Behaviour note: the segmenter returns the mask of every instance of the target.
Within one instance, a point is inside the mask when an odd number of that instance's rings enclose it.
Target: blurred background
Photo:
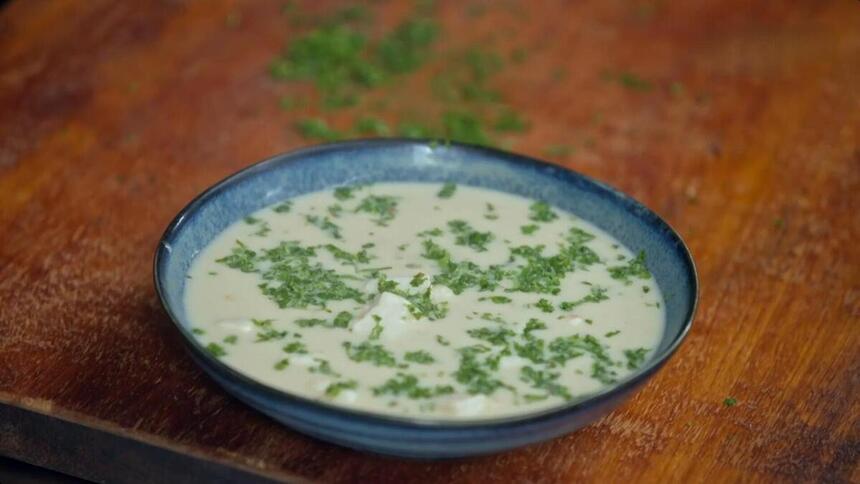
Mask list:
[[[554,478],[686,480],[762,476],[774,479],[857,481],[860,282],[860,3],[855,0],[787,1],[709,0],[372,1],[362,2],[254,0],[11,0],[0,5],[0,398],[44,402],[45,408],[66,410],[209,453],[316,480],[342,476],[378,481],[499,477],[526,480],[546,471]],[[321,142],[375,136],[432,138],[499,147],[551,161],[606,181],[639,199],[671,223],[691,246],[702,282],[701,307],[692,333],[673,361],[630,405],[581,432],[522,451],[461,463],[392,462],[302,439],[251,413],[208,383],[184,353],[154,295],[151,282],[151,256],[163,228],[189,200],[216,181],[252,163],[278,153]],[[234,424],[210,433],[206,422]],[[154,372],[163,386],[150,393]]]

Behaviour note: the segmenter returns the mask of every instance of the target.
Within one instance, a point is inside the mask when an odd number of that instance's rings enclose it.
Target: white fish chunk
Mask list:
[[[353,333],[368,336],[377,324],[377,317],[383,329],[380,338],[386,340],[394,340],[414,327],[415,320],[409,311],[409,303],[405,298],[386,292],[377,296],[363,315],[352,323],[350,328]]]
[[[223,319],[216,322],[218,326],[224,329],[236,332],[245,333],[251,333],[254,329],[254,325],[251,319]]]
[[[471,397],[458,399],[453,401],[451,406],[454,414],[465,417],[476,416],[482,413],[485,409],[487,402],[487,397],[483,395],[476,395]]]
[[[438,303],[447,301],[451,299],[454,295],[453,291],[449,288],[443,285],[432,285],[431,290],[431,299],[434,303]]]

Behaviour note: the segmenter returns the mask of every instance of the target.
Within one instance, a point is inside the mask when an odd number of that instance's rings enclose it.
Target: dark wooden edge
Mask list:
[[[125,483],[194,483],[207,482],[230,483],[280,483],[280,479],[227,463],[216,458],[192,455],[189,450],[177,446],[149,443],[106,427],[111,425],[86,425],[3,401],[0,394],[0,455],[77,477],[98,482]],[[298,477],[290,482],[305,481]]]

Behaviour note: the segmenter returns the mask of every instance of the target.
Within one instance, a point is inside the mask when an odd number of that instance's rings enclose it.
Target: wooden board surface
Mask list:
[[[280,95],[305,89],[271,80],[266,69],[301,24],[282,15],[281,1],[14,1],[0,11],[0,399],[8,417],[0,423],[0,452],[92,479],[130,480],[127,467],[160,465],[91,445],[89,458],[50,445],[74,423],[191,457],[183,466],[205,466],[206,461],[278,479],[377,482],[631,481],[786,480],[860,482],[860,5],[852,0],[798,2],[598,0],[578,2],[480,3],[440,2],[434,13],[442,27],[441,45],[476,42],[501,50],[524,45],[529,56],[503,70],[494,81],[509,103],[528,118],[532,129],[507,139],[514,151],[541,156],[548,145],[564,142],[576,150],[555,160],[627,191],[661,214],[686,238],[699,267],[702,288],[700,312],[688,340],[664,370],[625,406],[577,433],[525,449],[487,457],[439,462],[407,461],[362,454],[306,438],[276,424],[227,396],[195,367],[155,296],[151,280],[151,256],[164,226],[185,203],[210,184],[252,162],[308,143],[291,128],[304,111],[286,111],[277,106]],[[373,2],[379,28],[396,22],[411,6],[405,2]],[[23,410],[55,418],[41,427],[11,412]],[[114,465],[115,475],[96,474],[81,458]],[[315,13],[336,7],[314,4]],[[210,471],[188,468],[189,477]]]

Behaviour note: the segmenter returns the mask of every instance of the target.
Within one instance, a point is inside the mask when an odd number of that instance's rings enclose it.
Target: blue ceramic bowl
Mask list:
[[[155,290],[198,364],[231,394],[280,422],[303,433],[344,446],[386,454],[424,458],[445,458],[497,452],[560,436],[588,424],[619,405],[650,378],[676,350],[691,327],[697,300],[697,277],[691,255],[678,234],[657,215],[628,196],[604,184],[564,168],[502,151],[456,144],[439,145],[422,141],[389,139],[355,141],[323,145],[280,155],[246,168],[205,191],[184,208],[169,225],[156,251],[154,265]],[[208,354],[192,334],[184,306],[185,275],[195,256],[224,229],[243,216],[278,201],[340,185],[385,181],[449,181],[498,190],[549,202],[603,228],[635,252],[645,250],[648,267],[664,294],[667,318],[665,333],[654,357],[636,373],[612,387],[557,408],[521,416],[472,422],[416,420],[352,410],[292,395],[260,383],[236,371]]]

